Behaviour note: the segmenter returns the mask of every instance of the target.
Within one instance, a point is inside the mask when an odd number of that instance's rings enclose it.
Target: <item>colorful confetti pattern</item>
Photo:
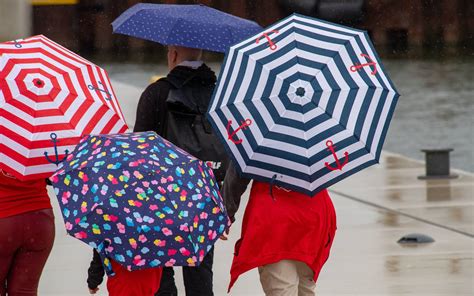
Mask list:
[[[97,249],[103,260],[108,274],[113,275],[109,259],[113,259],[130,270],[135,270],[161,266],[198,266],[218,238],[230,224],[212,170],[206,164],[170,143],[153,132],[139,133],[92,136],[85,136],[61,167],[51,178],[62,212],[67,232],[72,236]]]

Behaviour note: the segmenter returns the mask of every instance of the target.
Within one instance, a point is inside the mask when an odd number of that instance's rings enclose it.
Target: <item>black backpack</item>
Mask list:
[[[198,87],[184,84],[182,87],[178,88],[171,86],[166,102],[165,110],[164,123],[162,128],[163,132],[162,136],[174,144],[201,160],[206,162],[213,170],[217,181],[220,182],[224,180],[225,175],[229,162],[225,149],[223,145],[214,132],[205,115],[207,111],[214,87],[213,85],[205,86],[201,85]]]

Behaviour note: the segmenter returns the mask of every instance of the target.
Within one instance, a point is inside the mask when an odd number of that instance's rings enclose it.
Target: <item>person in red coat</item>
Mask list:
[[[270,184],[254,181],[252,187],[242,224],[241,238],[236,242],[234,256],[230,272],[231,276],[229,291],[241,274],[258,267],[261,284],[266,296],[296,295],[303,296],[315,295],[315,283],[323,266],[328,258],[335,234],[336,228],[336,216],[334,207],[328,194],[327,190],[322,190],[312,197],[276,186],[270,190]],[[223,195],[228,214],[233,223],[235,214],[239,208],[241,197],[251,180],[240,178],[234,166],[230,165],[225,178],[223,188]],[[225,240],[226,236],[220,237]]]

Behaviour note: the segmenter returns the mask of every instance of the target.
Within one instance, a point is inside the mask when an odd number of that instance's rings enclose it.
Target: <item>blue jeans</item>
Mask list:
[[[197,267],[182,267],[183,276],[186,296],[213,296],[213,274],[212,270],[214,251],[213,247],[204,258],[201,264]],[[172,267],[165,267],[164,266],[159,290],[154,296],[177,296],[178,294],[174,278],[174,271]]]

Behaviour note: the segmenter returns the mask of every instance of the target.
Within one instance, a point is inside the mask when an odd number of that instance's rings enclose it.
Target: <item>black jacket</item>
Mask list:
[[[98,252],[94,249],[93,254],[93,259],[90,264],[90,266],[88,270],[88,275],[87,282],[89,289],[94,289],[98,287],[103,281],[104,274],[105,274],[101,259]]]
[[[200,88],[214,86],[216,82],[216,78],[215,74],[207,65],[203,64],[199,68],[195,69],[183,66],[177,66],[163,79],[161,79],[149,85],[142,94],[138,104],[134,129],[135,132],[148,131],[154,131],[163,136],[163,122],[166,115],[166,106],[165,102],[171,88],[180,88],[185,85],[199,91]]]

